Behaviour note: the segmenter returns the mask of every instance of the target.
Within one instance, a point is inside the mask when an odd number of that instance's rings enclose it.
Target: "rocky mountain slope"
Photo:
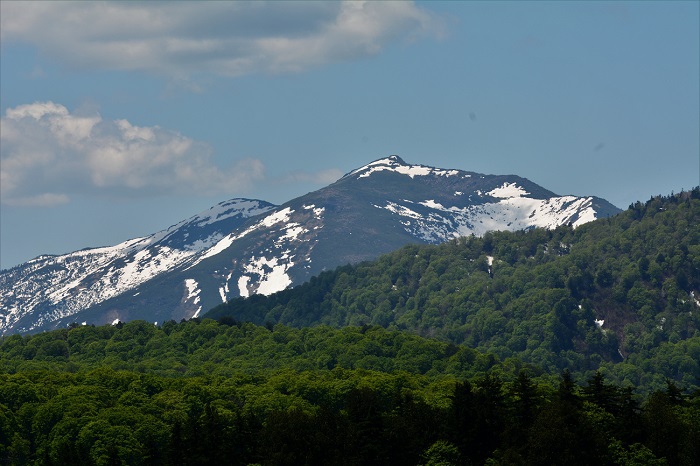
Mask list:
[[[439,243],[458,236],[482,234],[491,230],[515,230],[539,227],[554,228],[563,224],[579,225],[620,211],[605,200],[594,197],[558,196],[524,178],[483,174],[408,164],[395,155],[371,163],[349,173],[331,185],[277,206],[262,201],[233,199],[151,236],[130,240],[112,247],[88,249],[61,256],[43,256],[0,273],[0,330],[3,334],[53,328],[75,322],[101,323],[142,319],[159,322],[193,317],[230,298],[255,294],[266,295],[302,283],[321,271],[374,258],[409,243]]]

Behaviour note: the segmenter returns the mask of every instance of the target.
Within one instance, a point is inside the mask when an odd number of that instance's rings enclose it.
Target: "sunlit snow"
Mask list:
[[[500,187],[496,188],[486,194],[493,197],[502,198],[507,198],[520,197],[529,194],[522,187],[518,187],[516,183],[505,183]]]
[[[274,257],[270,259],[263,257],[257,258],[253,257],[249,263],[245,266],[246,273],[259,275],[258,286],[256,293],[265,295],[269,295],[276,292],[284,289],[291,284],[291,279],[285,272],[295,264],[289,260],[280,264],[280,259],[284,260],[290,258],[286,252],[281,258]],[[239,293],[241,288],[241,281],[239,278]]]
[[[192,279],[186,279],[185,281],[185,285],[187,289],[188,293],[187,297],[184,299],[188,300],[193,297],[196,297],[199,293],[198,284],[196,280]]]
[[[269,227],[279,223],[288,221],[290,214],[294,211],[288,207],[271,214],[239,234],[233,234],[228,235],[219,241],[212,247],[205,252],[193,263],[188,268],[189,270],[204,260],[219,254],[230,247],[233,243],[235,241],[244,237],[254,231],[263,227]]]
[[[595,211],[592,206],[592,198],[579,198],[572,196],[555,197],[550,199],[535,199],[521,196],[523,191],[507,184],[490,192],[501,195],[516,195],[512,197],[502,198],[497,202],[461,207],[447,207],[433,200],[427,200],[417,203],[431,210],[426,214],[420,214],[404,205],[389,201],[383,206],[375,205],[375,207],[385,209],[406,219],[402,223],[408,232],[428,242],[441,242],[455,237],[473,234],[480,236],[489,231],[500,230],[516,230],[537,227],[552,229],[564,224],[571,224],[575,227],[595,219]]]
[[[386,206],[383,208],[401,216],[408,217],[416,219],[422,219],[422,216],[416,212],[404,206],[402,206],[392,202],[388,202]],[[382,208],[382,207],[375,205],[375,207]]]
[[[287,208],[282,209],[264,218],[260,223],[261,226],[269,227],[277,223],[284,222],[288,222],[290,215],[293,211],[290,207],[285,207]]]
[[[244,275],[239,278],[238,283],[239,293],[241,297],[247,297],[249,296],[248,285],[249,280],[250,282],[250,277]]]
[[[190,268],[207,258],[211,257],[220,253],[227,249],[236,240],[245,235],[243,234],[239,235],[229,234],[217,242],[214,246],[210,248],[201,256],[198,259]]]
[[[195,305],[199,304],[198,308],[192,317],[197,318],[202,309],[200,302],[200,289],[197,281],[193,279],[185,279],[185,286],[187,290],[187,295],[184,299],[185,302],[191,301]]]
[[[360,172],[358,179],[368,177],[373,173],[383,171],[391,171],[414,178],[416,176],[425,176],[429,175],[444,176],[448,177],[452,176],[456,176],[460,174],[460,170],[447,170],[439,169],[422,165],[414,165],[402,164],[394,157],[388,157],[371,163],[359,169],[350,172],[347,176],[352,176]]]
[[[303,233],[309,231],[302,227],[295,224],[295,225],[289,227],[285,229],[285,234],[279,239],[281,240],[288,239],[292,240],[297,239],[299,235]]]

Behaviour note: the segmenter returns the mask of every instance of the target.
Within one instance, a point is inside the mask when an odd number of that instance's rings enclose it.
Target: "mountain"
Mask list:
[[[5,333],[12,329],[25,330],[39,329],[65,316],[73,315],[120,294],[133,290],[157,276],[180,266],[199,253],[208,250],[227,234],[241,225],[249,218],[271,210],[276,206],[263,201],[240,199],[233,199],[221,203],[201,213],[159,232],[146,237],[132,239],[110,247],[90,248],[63,255],[43,255],[13,268],[0,271],[0,329]],[[175,318],[179,311],[175,309],[171,312]],[[139,296],[137,292],[128,294],[132,297]],[[182,316],[192,316],[183,311]]]
[[[605,200],[594,197],[559,196],[522,177],[489,175],[408,164],[395,155],[371,163],[349,173],[331,185],[278,206],[261,201],[233,199],[156,234],[106,248],[88,249],[61,256],[43,256],[0,273],[0,332],[9,333],[54,328],[74,322],[102,323],[138,319],[154,321],[189,318],[232,298],[257,294],[267,295],[304,282],[314,275],[341,265],[369,260],[411,243],[437,244],[453,238],[495,230],[518,230],[538,227],[549,228],[569,224],[575,227],[595,219],[621,212]]]

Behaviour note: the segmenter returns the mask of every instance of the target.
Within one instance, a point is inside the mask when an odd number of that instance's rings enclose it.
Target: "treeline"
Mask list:
[[[691,465],[700,462],[700,392],[688,393],[669,380],[663,389],[642,398],[632,388],[613,385],[600,372],[578,385],[567,371],[557,377],[546,376],[529,366],[503,364],[495,358],[464,347],[376,327],[294,329],[279,325],[269,328],[229,321],[220,323],[208,319],[157,326],[142,321],[103,327],[81,326],[34,335],[0,338],[0,465],[191,465],[208,464],[323,465],[512,464]]]
[[[575,229],[566,226],[551,230],[487,233],[483,238],[465,237],[437,246],[409,246],[372,262],[325,272],[304,285],[272,295],[235,299],[216,308],[206,315],[216,319],[224,316],[260,324],[280,323],[300,327],[323,324],[335,327],[366,324],[410,332],[468,346],[498,356],[503,362],[513,357],[557,374],[564,369],[589,375],[598,369],[616,383],[661,389],[666,377],[686,385],[697,385],[700,373],[700,187],[691,191],[634,204],[620,215],[591,222]]]

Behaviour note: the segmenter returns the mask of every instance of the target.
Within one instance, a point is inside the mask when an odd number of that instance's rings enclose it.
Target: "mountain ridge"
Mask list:
[[[237,199],[223,202],[206,211],[152,235],[133,239],[110,247],[89,249],[58,256],[41,256],[20,266],[0,272],[0,331],[34,331],[80,321],[100,323],[141,318],[153,321],[190,318],[233,297],[272,293],[303,282],[322,271],[346,264],[372,259],[410,243],[438,243],[457,237],[499,229],[553,228],[567,223],[577,226],[595,218],[620,212],[611,203],[595,197],[558,196],[526,179],[513,175],[486,175],[454,169],[449,170],[407,163],[397,156],[383,157],[348,173],[330,185],[277,206],[264,201]]]

